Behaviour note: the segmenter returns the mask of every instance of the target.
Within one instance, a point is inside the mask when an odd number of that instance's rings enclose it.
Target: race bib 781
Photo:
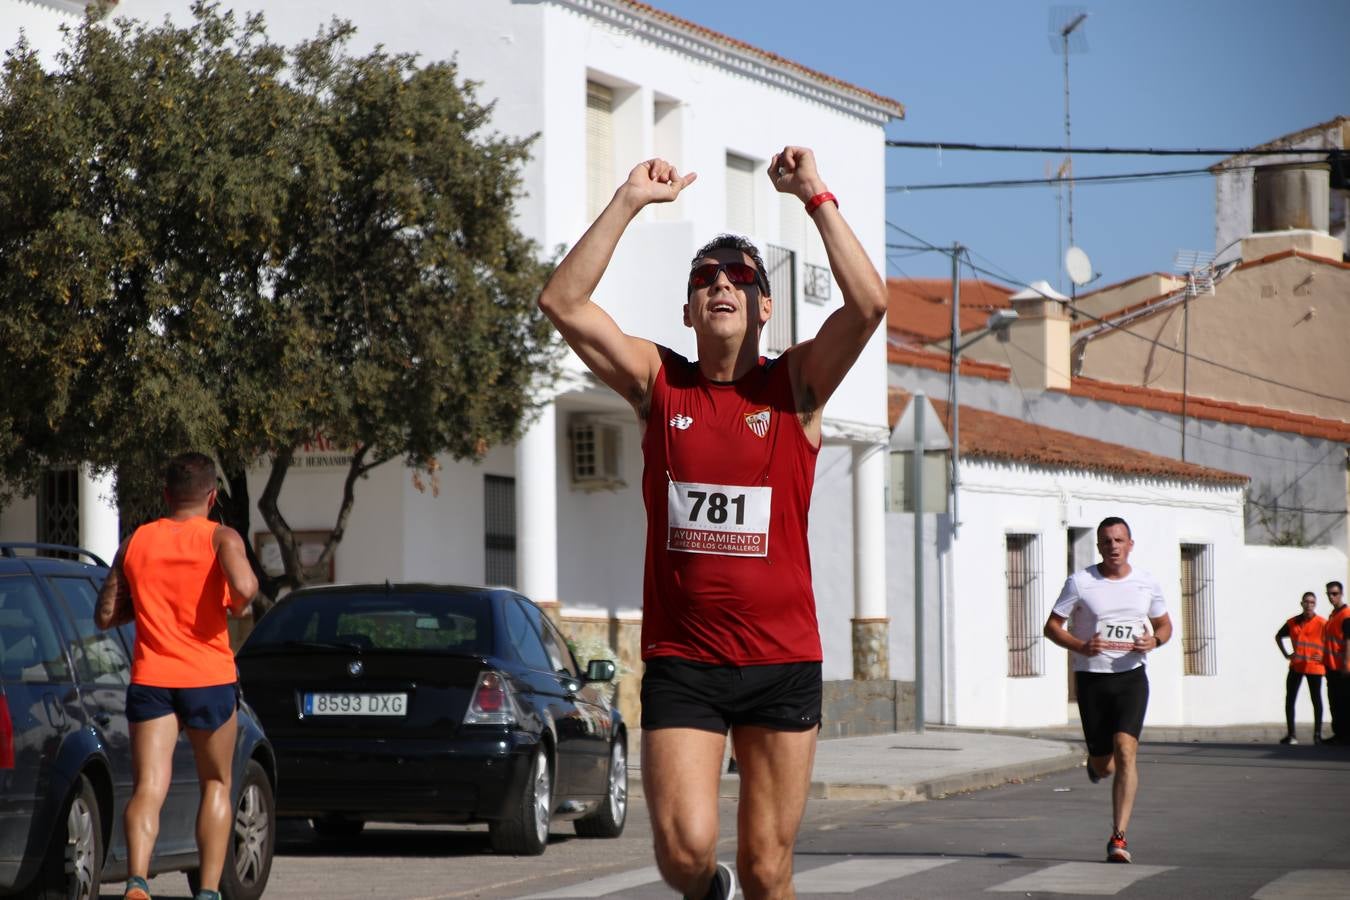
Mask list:
[[[772,488],[670,481],[668,485],[668,550],[721,555],[767,557]]]

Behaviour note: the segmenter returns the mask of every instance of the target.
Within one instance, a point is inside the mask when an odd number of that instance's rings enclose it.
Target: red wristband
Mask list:
[[[826,202],[834,202],[837,208],[839,204],[835,195],[827,191],[815,195],[806,202],[805,207],[805,211],[808,216],[812,215],[818,208]]]

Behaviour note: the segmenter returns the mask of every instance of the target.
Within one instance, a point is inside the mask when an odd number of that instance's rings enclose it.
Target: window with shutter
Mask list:
[[[730,153],[726,157],[726,225],[729,232],[749,236],[756,234],[754,191],[756,165],[753,160]]]
[[[586,132],[587,216],[592,221],[598,217],[610,200],[616,187],[614,170],[613,91],[605,85],[587,81]]]

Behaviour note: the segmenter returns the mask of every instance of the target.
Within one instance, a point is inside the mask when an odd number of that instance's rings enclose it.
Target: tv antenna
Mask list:
[[[1069,60],[1070,54],[1086,52],[1088,48],[1085,33],[1080,29],[1089,14],[1084,7],[1072,6],[1055,6],[1050,9],[1050,43],[1053,51],[1062,55],[1064,59],[1064,100],[1065,114],[1064,121],[1066,158],[1059,171],[1060,179],[1067,175],[1067,230],[1068,244],[1074,247],[1073,208],[1073,179],[1071,145]],[[1071,285],[1071,294],[1076,289],[1076,285]]]

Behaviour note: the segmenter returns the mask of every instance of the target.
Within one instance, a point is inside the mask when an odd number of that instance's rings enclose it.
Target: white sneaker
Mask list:
[[[732,900],[736,895],[736,882],[733,871],[727,864],[718,862],[716,867],[713,880],[706,895],[707,900]]]

